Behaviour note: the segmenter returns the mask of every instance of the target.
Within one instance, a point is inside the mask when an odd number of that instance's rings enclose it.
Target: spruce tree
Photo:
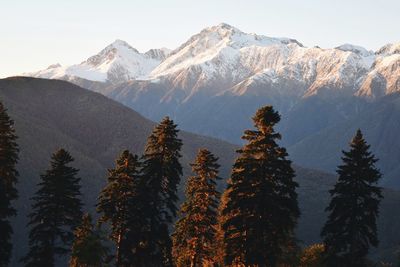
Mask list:
[[[213,262],[215,248],[214,246],[216,237],[217,219],[217,212],[220,195],[216,188],[217,184],[216,182],[221,179],[218,175],[218,168],[220,167],[215,156],[206,149],[201,149],[198,154],[193,164],[191,164],[194,176],[189,177],[186,189],[186,200],[182,205],[180,211],[181,217],[177,222],[175,226],[176,229],[173,235],[173,257],[177,267],[183,267],[188,266],[195,267],[200,267]]]
[[[304,249],[301,254],[300,256],[300,260],[299,267],[322,267],[326,266],[324,263],[324,258],[325,246],[322,244],[312,244]]]
[[[68,165],[74,160],[69,153],[64,149],[60,149],[53,154],[51,158],[51,166],[45,173],[41,175],[41,182],[37,185],[40,187],[33,198],[32,212],[29,216],[30,220],[28,224],[30,228],[29,239],[29,253],[22,259],[26,266],[35,266],[48,267],[55,266],[55,262],[56,256],[61,256],[67,254],[70,250],[71,244],[73,240],[73,231],[79,225],[82,215],[82,206],[80,188],[80,178],[77,177],[78,170]]]
[[[379,204],[382,197],[381,188],[376,185],[381,176],[380,172],[375,166],[377,160],[373,154],[369,151],[370,147],[364,139],[359,129],[351,142],[349,152],[343,151],[342,164],[338,167],[337,172],[339,176],[336,184],[330,192],[331,196],[331,201],[326,210],[329,214],[328,219],[323,229],[321,234],[324,240],[328,266],[352,266],[354,267],[366,265],[366,257],[369,251],[370,246],[378,246],[377,227],[377,222]]]
[[[70,267],[99,267],[104,266],[104,262],[106,257],[108,253],[108,248],[103,245],[105,239],[101,230],[93,225],[91,216],[89,214],[85,214],[82,218],[82,222],[80,226],[78,226],[74,232],[74,241],[72,247],[71,259],[70,263]]]
[[[142,235],[143,229],[146,225],[142,219],[144,211],[142,197],[146,192],[142,191],[140,172],[141,164],[137,155],[133,155],[128,150],[124,150],[116,161],[116,167],[109,170],[108,183],[101,193],[98,200],[97,209],[102,215],[99,222],[109,222],[111,226],[111,238],[116,244],[116,253],[115,258],[116,266],[137,266],[141,259],[140,250],[141,252],[140,244],[142,241]]]
[[[227,216],[223,215],[223,211],[225,210],[228,199],[227,197],[229,193],[229,190],[225,190],[222,194],[220,198],[220,201],[218,209],[217,226],[215,238],[215,247],[214,258],[213,263],[214,261],[214,266],[224,266],[225,253],[224,238],[224,233],[223,227],[225,223],[227,220]]]
[[[288,154],[285,149],[279,146],[277,142],[281,137],[279,133],[275,132],[274,127],[280,120],[279,114],[270,106],[266,106],[259,109],[253,118],[256,130],[246,130],[242,138],[248,142],[242,149],[238,150],[239,156],[234,164],[231,177],[228,183],[227,203],[222,215],[226,217],[223,225],[225,246],[225,264],[242,264],[246,266],[276,266],[289,246],[293,246],[293,233],[299,216],[299,212],[296,189],[298,185],[294,180],[295,174],[291,166],[291,161],[287,159]]]
[[[177,127],[172,120],[166,117],[156,126],[151,134],[148,138],[143,157],[143,168],[142,173],[148,198],[146,202],[147,206],[144,216],[148,222],[147,241],[145,242],[148,256],[144,257],[147,266],[172,266],[172,255],[171,257],[172,242],[170,238],[168,228],[176,214],[178,209],[176,203],[178,199],[177,190],[182,173],[182,167],[179,161],[181,156],[180,151],[182,146],[182,142],[178,137],[178,132]]]
[[[7,111],[0,101],[0,266],[7,266],[10,260],[12,249],[11,236],[13,232],[12,227],[9,221],[10,217],[15,216],[17,211],[12,206],[12,201],[18,197],[16,186],[18,174],[16,166],[18,159],[18,154],[19,150],[16,141],[17,137],[15,133],[14,124],[13,120],[8,116]]]

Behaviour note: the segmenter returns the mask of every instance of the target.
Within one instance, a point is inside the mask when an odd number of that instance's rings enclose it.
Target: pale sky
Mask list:
[[[173,49],[204,28],[224,22],[232,25],[245,32],[250,32],[273,37],[288,37],[296,39],[306,46],[317,45],[324,48],[334,47],[347,42],[375,50],[387,43],[400,41],[400,0],[394,0],[254,0],[158,0],[31,0],[0,0],[0,78],[31,71],[43,69],[54,63],[65,65],[79,63],[98,52],[116,39],[123,39],[143,53],[151,48],[167,47]]]

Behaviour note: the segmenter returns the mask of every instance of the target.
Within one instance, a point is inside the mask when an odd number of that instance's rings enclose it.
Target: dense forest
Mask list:
[[[256,266],[261,267],[296,266],[395,266],[388,263],[376,263],[368,258],[370,250],[379,244],[377,226],[382,190],[378,185],[382,175],[375,165],[377,161],[360,129],[356,132],[348,147],[343,151],[342,162],[337,168],[337,182],[330,192],[331,199],[326,209],[328,218],[320,234],[323,242],[305,247],[297,239],[295,231],[301,212],[297,197],[298,185],[294,179],[296,175],[286,149],[278,144],[282,136],[275,129],[280,120],[280,115],[270,105],[259,108],[252,119],[255,128],[244,131],[243,138],[244,144],[237,152],[237,157],[232,167],[231,175],[223,192],[218,190],[220,164],[217,156],[207,149],[200,149],[195,160],[191,163],[192,175],[187,179],[184,199],[179,199],[178,187],[183,175],[183,167],[180,162],[182,145],[176,123],[167,116],[156,126],[148,137],[144,153],[140,155],[128,150],[122,151],[115,161],[114,167],[108,170],[107,183],[98,196],[95,215],[84,210],[79,172],[74,166],[74,158],[67,150],[60,148],[51,155],[49,168],[43,171],[32,199],[32,205],[27,227],[29,231],[29,251],[20,261],[21,266],[55,266],[65,259],[70,266],[80,267],[99,266],[137,267],[186,266]],[[19,197],[16,187],[19,177],[17,166],[19,149],[17,133],[5,107],[0,105],[0,266],[8,266],[13,248],[11,240],[13,229],[10,219],[19,212],[13,206],[13,201]]]

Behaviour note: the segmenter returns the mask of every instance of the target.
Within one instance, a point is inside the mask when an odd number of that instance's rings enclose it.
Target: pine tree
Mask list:
[[[69,153],[64,149],[60,149],[53,154],[51,158],[51,167],[45,173],[41,175],[41,181],[38,185],[39,189],[33,198],[32,212],[29,216],[30,220],[28,224],[31,228],[29,235],[29,253],[22,259],[26,266],[35,266],[48,267],[55,266],[55,258],[66,254],[70,251],[70,247],[73,240],[73,231],[79,225],[82,215],[82,203],[80,199],[80,178],[77,177],[78,169],[68,166],[74,160]]]
[[[0,266],[7,266],[10,260],[12,249],[11,236],[13,232],[12,227],[9,221],[9,218],[16,215],[16,210],[12,206],[11,202],[18,197],[16,186],[18,174],[16,166],[18,159],[19,148],[16,142],[17,137],[15,133],[14,123],[7,113],[7,111],[0,101],[0,245]]]
[[[304,249],[301,254],[300,256],[300,260],[299,267],[325,267],[324,261],[324,257],[325,247],[323,244],[312,244]]]
[[[98,212],[102,213],[102,217],[100,218],[100,222],[110,222],[111,226],[111,238],[116,244],[116,257],[115,255],[116,266],[136,266],[142,260],[140,255],[143,229],[146,225],[142,219],[144,210],[143,207],[143,194],[147,194],[142,189],[140,173],[141,164],[137,155],[132,155],[128,150],[124,150],[116,161],[116,168],[109,170],[108,183],[99,196],[99,200],[97,206]]]
[[[206,149],[201,149],[199,152],[195,161],[191,166],[195,176],[189,177],[186,189],[186,201],[182,204],[180,212],[182,217],[177,222],[175,226],[176,229],[173,235],[173,257],[177,267],[183,267],[188,266],[195,267],[199,267],[205,264],[213,262],[215,249],[214,244],[216,236],[217,220],[217,211],[220,194],[216,188],[216,181],[221,179],[218,175],[218,168],[220,167],[215,156]]]
[[[224,266],[225,253],[224,240],[224,232],[223,227],[228,218],[223,213],[223,212],[226,208],[226,207],[228,200],[228,195],[230,191],[229,190],[225,190],[222,194],[220,198],[220,201],[218,209],[217,226],[215,238],[215,245],[214,262],[214,266]]]
[[[108,253],[108,248],[102,244],[105,240],[102,231],[98,228],[96,229],[93,224],[91,216],[89,214],[85,214],[82,218],[82,222],[80,226],[78,226],[74,232],[74,241],[72,247],[71,259],[70,263],[70,267],[100,267],[105,265],[103,264]]]
[[[291,166],[291,161],[287,159],[288,154],[284,148],[280,147],[277,142],[282,136],[274,131],[274,127],[280,120],[279,114],[270,106],[266,106],[259,109],[253,118],[256,130],[246,130],[242,138],[248,142],[242,149],[238,150],[239,156],[234,164],[232,174],[228,184],[227,203],[222,215],[226,217],[224,225],[225,257],[226,264],[243,264],[247,266],[277,266],[288,246],[293,246],[293,234],[299,215],[296,189],[298,185],[294,180],[295,173]]]
[[[144,162],[142,174],[146,185],[146,191],[148,196],[146,212],[144,216],[148,222],[147,240],[146,242],[147,256],[144,258],[147,266],[172,266],[172,260],[171,251],[172,245],[168,228],[176,214],[178,209],[176,203],[178,199],[177,192],[177,188],[180,182],[180,178],[182,174],[182,167],[179,161],[182,144],[181,140],[177,136],[179,131],[173,121],[166,117],[157,125],[148,139],[143,157]]]
[[[343,164],[339,166],[337,172],[339,177],[334,189],[330,191],[331,197],[331,201],[326,210],[329,214],[328,219],[323,229],[321,234],[324,240],[326,250],[327,262],[329,266],[365,266],[367,256],[370,246],[378,246],[377,228],[376,219],[377,221],[379,204],[382,197],[381,188],[376,185],[381,176],[380,172],[375,166],[377,160],[373,154],[369,151],[370,147],[364,139],[359,129],[351,142],[349,152],[343,151]]]

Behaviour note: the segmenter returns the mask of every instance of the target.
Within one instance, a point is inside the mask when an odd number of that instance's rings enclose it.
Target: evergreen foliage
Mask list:
[[[300,257],[300,267],[326,267],[324,258],[325,246],[322,244],[314,244],[305,248],[302,253]]]
[[[379,204],[382,198],[382,189],[376,185],[381,177],[379,170],[375,166],[377,160],[373,154],[369,151],[370,147],[366,142],[360,130],[359,129],[351,142],[349,152],[343,151],[343,164],[339,166],[337,172],[339,176],[336,184],[330,192],[331,196],[331,201],[326,210],[329,214],[328,219],[321,233],[326,248],[327,266],[365,266],[367,261],[366,257],[371,246],[378,246],[377,225],[377,220],[379,209]]]
[[[230,191],[229,190],[225,190],[221,195],[218,210],[217,225],[215,237],[215,247],[214,260],[215,266],[224,266],[225,254],[224,232],[223,227],[225,223],[227,220],[227,216],[223,214],[223,212],[226,208],[226,207],[228,200],[227,196],[228,196]]]
[[[51,167],[45,173],[41,175],[41,181],[38,185],[39,189],[33,198],[32,212],[29,216],[30,220],[28,226],[31,227],[29,235],[29,252],[23,259],[25,266],[34,267],[40,266],[45,267],[55,266],[55,262],[56,256],[66,255],[70,250],[71,244],[73,240],[73,231],[79,224],[82,217],[82,203],[80,199],[80,178],[77,177],[78,169],[68,166],[74,160],[69,153],[64,149],[60,149],[53,154],[51,158]]]
[[[116,244],[116,253],[115,258],[116,266],[136,266],[140,261],[140,244],[145,225],[142,217],[144,212],[143,205],[143,196],[146,192],[141,191],[142,189],[140,173],[141,164],[137,155],[133,155],[128,150],[124,150],[116,161],[116,167],[109,170],[108,183],[102,191],[99,197],[97,207],[98,212],[103,213],[99,222],[109,222],[111,226],[111,233],[110,237]]]
[[[101,230],[93,225],[91,216],[89,214],[85,214],[82,218],[82,222],[80,226],[78,226],[74,232],[74,241],[72,247],[71,259],[70,263],[70,267],[100,267],[104,266],[105,259],[108,253],[108,248],[102,244],[106,241]]]
[[[12,201],[18,197],[16,186],[18,174],[16,166],[18,159],[19,148],[16,142],[17,138],[14,127],[14,122],[9,116],[3,104],[0,101],[0,266],[7,266],[10,260],[12,249],[11,236],[13,232],[9,219],[16,215],[16,210],[12,206]]]
[[[275,132],[274,127],[280,120],[279,114],[270,106],[266,106],[259,109],[253,118],[256,130],[246,130],[242,138],[248,142],[242,149],[238,150],[239,156],[234,164],[232,174],[228,184],[227,203],[222,215],[226,217],[223,227],[225,248],[225,261],[226,265],[241,264],[248,266],[277,266],[288,246],[292,246],[295,226],[296,228],[299,212],[296,189],[297,184],[294,180],[295,174],[291,166],[291,161],[287,159],[288,154],[285,149],[279,146],[277,142],[281,137],[279,133]]]
[[[146,246],[147,254],[143,257],[146,266],[172,266],[172,257],[171,253],[172,245],[168,227],[170,225],[178,210],[176,202],[178,201],[177,190],[182,173],[182,167],[179,161],[181,156],[180,151],[182,146],[182,142],[178,137],[178,132],[177,127],[172,120],[166,117],[156,126],[151,134],[148,138],[143,159],[143,166],[142,173],[147,197],[146,202],[147,206],[143,215],[146,219],[148,223],[148,230],[146,236]]]
[[[217,180],[222,179],[218,175],[219,164],[217,163],[217,159],[212,153],[205,149],[201,149],[198,154],[196,160],[191,164],[194,175],[188,178],[186,190],[186,201],[182,204],[180,212],[182,217],[177,221],[175,227],[176,229],[173,235],[173,257],[177,267],[181,267],[190,266],[195,267],[199,267],[214,261],[217,220],[217,212],[220,195],[216,188],[217,184]]]

